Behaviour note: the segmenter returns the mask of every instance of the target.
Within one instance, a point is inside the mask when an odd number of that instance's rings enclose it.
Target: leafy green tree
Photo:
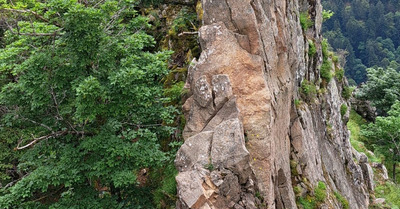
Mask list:
[[[388,117],[377,117],[375,122],[367,125],[362,128],[361,133],[367,140],[369,144],[370,143],[374,145],[375,150],[382,154],[386,157],[389,162],[391,162],[393,167],[392,174],[394,182],[396,182],[396,166],[400,161],[400,103],[398,100],[392,107],[388,113]]]
[[[395,70],[391,68],[384,69],[382,68],[367,68],[368,75],[368,80],[356,93],[357,98],[365,99],[371,101],[372,105],[376,107],[379,115],[385,116],[388,112],[393,104],[400,99],[400,73]]]
[[[158,167],[170,160],[173,156],[161,149],[160,139],[168,137],[173,129],[167,125],[171,123],[176,109],[165,105],[168,99],[164,97],[161,80],[168,72],[167,62],[170,52],[155,52],[148,51],[155,45],[154,39],[143,31],[149,27],[146,19],[139,15],[135,8],[135,0],[80,1],[76,0],[52,0],[44,1],[28,0],[14,1],[10,3],[0,0],[0,10],[7,26],[4,36],[5,47],[0,50],[0,107],[2,107],[0,133],[3,151],[14,147],[15,151],[7,156],[0,156],[0,177],[4,186],[0,191],[0,208],[152,208],[149,192],[143,185],[139,185],[138,174],[142,169]]]

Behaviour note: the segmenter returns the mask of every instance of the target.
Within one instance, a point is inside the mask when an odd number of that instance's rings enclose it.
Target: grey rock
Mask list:
[[[214,103],[216,107],[216,109],[220,109],[229,99],[232,95],[232,89],[228,75],[222,74],[218,75],[214,75],[212,78],[212,90],[214,97]]]
[[[245,146],[245,142],[243,133],[243,129],[239,119],[231,119],[223,122],[215,128],[213,138],[212,140],[211,155],[213,165],[217,168],[226,168],[232,171],[240,177],[240,183],[246,183],[248,178],[251,173],[251,169],[249,163],[249,153]]]
[[[202,107],[207,107],[213,99],[212,96],[212,90],[210,85],[207,81],[207,79],[205,75],[202,76],[196,80],[195,84],[194,93],[194,100],[198,102],[198,104]]]
[[[363,175],[366,182],[367,186],[369,190],[373,191],[375,187],[374,182],[374,174],[371,166],[367,163],[361,163],[360,165],[363,172]]]
[[[211,141],[213,136],[213,132],[209,131],[205,132],[202,132],[196,135],[189,138],[185,142],[178,151],[176,155],[175,164],[178,170],[181,172],[192,170],[196,166],[203,167],[210,163],[210,151]]]
[[[178,198],[179,196],[180,201],[184,203],[187,207],[192,208],[197,205],[203,205],[206,201],[204,190],[202,186],[203,180],[202,181],[202,176],[199,172],[195,171],[190,171],[186,172],[180,172],[176,178],[177,184]]]
[[[368,163],[368,157],[363,153],[361,153],[359,162],[362,163]]]
[[[219,188],[220,193],[226,197],[229,201],[238,202],[240,199],[240,185],[237,176],[232,173],[231,173],[226,176],[225,176],[224,180],[222,184]]]
[[[386,200],[383,198],[378,198],[374,200],[373,203],[374,204],[378,205],[382,205],[386,203]]]

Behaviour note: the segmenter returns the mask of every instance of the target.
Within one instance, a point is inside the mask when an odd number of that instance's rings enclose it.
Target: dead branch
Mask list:
[[[82,135],[85,133],[83,132],[70,131],[66,130],[68,131],[62,131],[54,132],[51,134],[43,136],[37,138],[32,135],[33,140],[27,144],[23,146],[20,146],[23,140],[20,141],[15,149],[16,150],[21,150],[29,147],[32,146],[38,142],[44,140],[52,138],[57,138],[55,137],[63,136],[69,134],[77,134]]]
[[[200,34],[196,31],[197,32],[183,32],[178,34],[178,36],[189,35],[196,35]]]

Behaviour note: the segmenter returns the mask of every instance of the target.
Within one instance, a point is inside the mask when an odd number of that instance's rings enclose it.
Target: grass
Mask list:
[[[350,114],[350,118],[348,124],[347,123],[348,128],[351,132],[351,136],[350,138],[352,146],[359,152],[365,153],[368,157],[370,162],[377,162],[381,163],[381,159],[380,159],[374,155],[371,155],[368,151],[363,142],[363,138],[360,134],[361,126],[367,124],[367,121],[364,119],[353,110],[351,110]],[[397,185],[391,182],[387,182],[380,185],[378,181],[375,191],[376,198],[385,198],[386,202],[390,205],[391,208],[396,209],[400,209],[400,185]],[[340,198],[336,197],[337,198],[340,202]],[[342,206],[344,207],[342,202]],[[336,192],[335,195],[336,196]]]
[[[342,95],[342,97],[347,100],[351,97],[353,90],[354,92],[354,87],[350,87],[346,86],[343,88]]]
[[[312,102],[316,97],[317,91],[316,86],[311,82],[307,80],[303,80],[301,84],[300,92],[303,97],[308,101]]]
[[[388,202],[392,209],[399,209],[400,205],[400,186],[393,183],[386,182],[385,184],[379,185],[375,188],[376,196],[378,197],[385,198],[386,202]]]
[[[320,181],[319,181],[317,186],[314,192],[315,193],[315,197],[317,202],[321,203],[325,201],[327,195],[326,190],[326,186],[324,182]]]
[[[304,12],[300,13],[300,23],[303,30],[305,31],[309,28],[314,25],[314,23],[310,18],[308,12]]]
[[[323,62],[321,66],[320,75],[321,73],[321,78],[325,80],[328,84],[330,82],[333,76],[331,71],[332,69],[332,62],[328,59],[324,57]]]
[[[335,76],[338,80],[339,81],[341,82],[343,80],[344,76],[344,69],[342,68],[338,69],[335,71]]]
[[[349,203],[347,199],[343,197],[340,193],[336,192],[334,192],[334,195],[336,198],[341,204],[343,209],[349,209],[350,207],[349,208]]]
[[[314,195],[312,195],[308,194],[307,196],[303,197],[298,197],[297,202],[300,207],[300,208],[307,209],[312,209],[316,208],[326,201],[327,193],[325,182],[319,181],[315,189],[314,190]],[[301,189],[300,187],[296,187],[295,186],[294,191],[297,194],[295,195],[300,195]]]
[[[343,117],[347,112],[348,108],[346,104],[342,104],[340,108],[340,112],[342,117],[343,119]]]
[[[313,41],[312,40],[308,40],[309,45],[309,49],[308,53],[309,57],[313,57],[316,53],[316,47]]]
[[[351,133],[350,140],[352,146],[359,152],[365,153],[367,156],[370,162],[381,162],[381,160],[374,155],[371,155],[368,151],[368,150],[362,141],[362,137],[360,134],[361,126],[367,124],[367,121],[364,119],[358,114],[353,110],[351,110],[350,115],[349,121],[347,124],[347,126]]]

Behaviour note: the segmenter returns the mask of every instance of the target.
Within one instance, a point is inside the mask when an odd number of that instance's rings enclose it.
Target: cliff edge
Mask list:
[[[322,8],[320,0],[281,1],[265,0],[202,0],[203,25],[198,32],[202,51],[200,58],[194,61],[189,70],[186,86],[190,95],[183,107],[187,123],[183,133],[185,142],[178,152],[175,163],[179,171],[177,178],[178,196],[177,208],[296,208],[307,203],[319,208],[369,208],[369,191],[373,189],[371,167],[364,161],[354,162],[346,123],[348,119],[350,102],[341,96],[346,86],[346,79],[338,76],[331,78],[339,68],[327,53],[321,36]],[[313,24],[304,26],[301,18]]]

